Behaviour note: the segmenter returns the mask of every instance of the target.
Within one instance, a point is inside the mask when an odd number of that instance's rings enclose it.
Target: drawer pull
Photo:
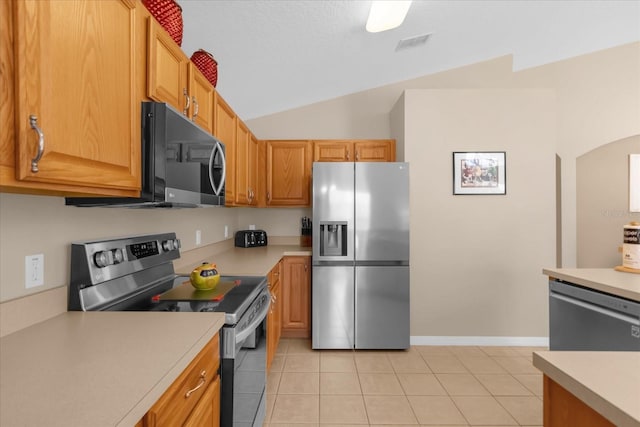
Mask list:
[[[188,112],[190,108],[190,98],[187,92],[187,88],[183,88],[183,94],[185,98],[185,106],[183,111],[183,115],[187,116]]]
[[[185,394],[185,398],[187,398],[192,394],[203,386],[206,382],[206,370],[202,370],[200,374],[200,380],[197,386],[192,389],[187,391]]]
[[[39,171],[38,164],[43,154],[44,150],[44,146],[45,142],[43,133],[37,124],[37,116],[33,115],[29,116],[30,123],[30,127],[37,133],[38,137],[38,150],[35,157],[31,160],[31,172],[36,173]]]

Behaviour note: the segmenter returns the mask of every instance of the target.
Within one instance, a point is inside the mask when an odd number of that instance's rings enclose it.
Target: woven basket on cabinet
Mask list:
[[[183,34],[183,27],[182,10],[175,0],[142,0],[144,5],[154,17],[169,34],[176,43],[181,46]]]
[[[212,85],[216,88],[218,74],[217,71],[217,62],[210,53],[202,49],[194,52],[190,59],[203,74]]]

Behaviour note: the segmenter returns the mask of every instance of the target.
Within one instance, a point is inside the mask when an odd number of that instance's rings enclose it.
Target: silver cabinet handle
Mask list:
[[[347,149],[346,154],[346,160],[349,161],[350,159],[350,151],[351,150]]]
[[[39,171],[38,164],[44,152],[44,135],[42,131],[37,124],[37,116],[33,115],[29,115],[30,125],[33,130],[34,129],[38,136],[38,150],[36,156],[32,159],[31,164],[31,172],[36,173]]]
[[[187,391],[185,394],[185,398],[187,398],[193,393],[202,387],[206,382],[206,370],[202,370],[200,374],[200,380],[197,386],[192,389]]]
[[[190,107],[190,99],[186,88],[183,88],[183,94],[185,98],[186,103],[182,114],[186,116]]]
[[[359,161],[360,155],[359,156],[359,152],[360,151],[356,150],[356,156],[355,154],[356,161]]]
[[[271,200],[271,196],[269,191],[267,191],[267,202],[269,202],[270,204]]]
[[[197,100],[195,96],[193,96],[192,99],[192,101],[194,105],[194,113],[192,119],[193,121],[198,116],[199,108],[199,106]]]

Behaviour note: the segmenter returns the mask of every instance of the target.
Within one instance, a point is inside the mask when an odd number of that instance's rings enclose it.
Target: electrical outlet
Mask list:
[[[251,224],[250,226],[249,224],[249,230],[255,230],[256,228],[255,224]]]
[[[25,286],[27,289],[44,285],[44,254],[37,254],[35,255],[31,255],[25,256]]]
[[[228,225],[225,225],[224,228],[224,237],[225,239],[229,237],[229,230]]]
[[[196,230],[195,238],[195,242],[196,246],[202,245],[200,244],[202,243],[201,236],[201,230]]]

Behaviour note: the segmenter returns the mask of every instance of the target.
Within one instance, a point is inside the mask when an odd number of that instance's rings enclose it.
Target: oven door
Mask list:
[[[240,319],[236,325],[223,327],[222,331],[221,392],[221,427],[255,427],[262,426],[266,412],[266,317],[269,310],[270,298],[269,292],[266,288],[258,296]]]

